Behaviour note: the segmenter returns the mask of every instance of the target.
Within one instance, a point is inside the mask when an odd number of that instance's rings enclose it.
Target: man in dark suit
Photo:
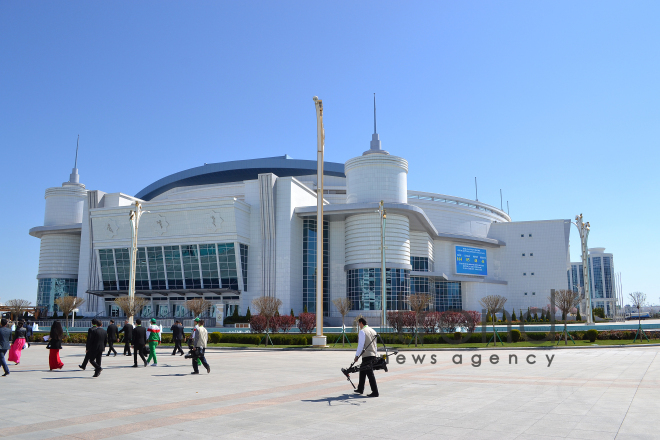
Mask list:
[[[141,319],[136,319],[136,326],[133,330],[132,335],[132,339],[131,344],[133,348],[134,362],[133,367],[138,368],[137,357],[139,353],[139,355],[144,363],[145,368],[148,364],[144,354],[145,346],[147,342],[147,333],[145,328],[141,326]]]
[[[126,319],[124,325],[121,330],[119,330],[118,334],[124,332],[124,343],[125,341],[124,354],[126,356],[131,356],[131,346],[133,330],[133,325],[129,323]]]
[[[107,329],[108,346],[109,348],[108,352],[106,356],[109,356],[111,352],[114,352],[114,356],[118,355],[113,345],[117,340],[118,332],[118,328],[115,324],[114,320],[110,320],[110,323]]]
[[[101,322],[95,319],[97,327],[91,334],[91,339],[89,361],[95,369],[94,377],[98,377],[101,373],[102,370],[101,365],[102,357],[108,341],[107,331],[101,327]]]
[[[175,345],[172,355],[176,355],[177,351],[182,355],[185,355],[181,346],[184,333],[184,329],[180,322],[181,321],[176,320],[174,324],[171,328],[172,332],[172,338]]]
[[[91,351],[90,350],[92,342],[92,333],[95,331],[96,327],[96,318],[92,319],[92,325],[88,330],[87,338],[86,343],[86,348],[85,357],[82,364],[78,366],[83,370],[87,369],[86,368],[86,366],[90,359],[90,355]]]
[[[27,322],[26,323],[26,341],[29,348],[31,345],[31,339],[33,335],[33,323],[29,321]]]
[[[10,374],[8,366],[5,360],[5,356],[6,352],[10,349],[11,345],[10,341],[11,337],[11,328],[7,325],[9,320],[2,318],[0,322],[0,363],[5,373],[1,376],[6,376]]]

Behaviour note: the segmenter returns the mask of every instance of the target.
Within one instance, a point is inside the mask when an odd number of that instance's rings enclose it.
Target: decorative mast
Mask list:
[[[323,194],[324,141],[323,112],[322,100],[315,96],[314,97],[317,121],[317,246],[316,269],[316,335],[312,339],[312,346],[322,347],[326,346],[327,339],[323,334],[323,256]]]
[[[372,139],[370,143],[370,149],[363,153],[363,155],[371,154],[376,153],[385,154],[389,154],[389,153],[381,149],[381,142],[379,136],[377,132],[376,111],[376,97],[374,92],[374,132],[372,135]]]

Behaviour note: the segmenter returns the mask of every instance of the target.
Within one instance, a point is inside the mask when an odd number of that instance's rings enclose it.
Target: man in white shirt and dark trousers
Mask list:
[[[190,374],[199,374],[198,363],[198,358],[202,364],[206,369],[209,374],[210,372],[210,367],[205,357],[205,350],[207,346],[208,337],[208,333],[204,325],[204,321],[199,319],[198,323],[198,327],[194,333],[193,345],[194,349],[193,354],[192,364],[194,371]]]
[[[358,325],[360,329],[358,337],[358,344],[355,359],[356,363],[361,353],[362,355],[362,364],[365,368],[360,370],[358,387],[355,392],[363,395],[365,383],[365,379],[369,377],[369,384],[372,392],[367,397],[378,397],[379,394],[373,369],[369,365],[378,357],[377,348],[377,333],[367,325],[367,321],[363,318],[358,319]]]

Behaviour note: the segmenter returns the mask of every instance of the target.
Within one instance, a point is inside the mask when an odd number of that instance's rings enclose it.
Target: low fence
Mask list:
[[[194,327],[194,319],[169,318],[159,319],[157,318],[157,325],[162,325],[164,329],[168,329],[173,325],[176,320],[181,321],[184,327]],[[85,318],[83,319],[75,319],[73,323],[75,328],[88,328],[92,326],[91,319]],[[42,320],[35,322],[38,324],[39,328],[44,327],[50,328],[55,320]],[[215,327],[216,323],[216,318],[203,318],[205,322],[205,327]],[[126,318],[118,318],[113,320],[118,327],[122,327]],[[102,327],[107,327],[110,323],[110,318],[105,319],[101,319]],[[143,320],[143,325],[148,325],[151,318],[139,318]],[[71,318],[66,323],[67,328],[72,325]],[[65,319],[60,320],[60,322],[65,326]]]

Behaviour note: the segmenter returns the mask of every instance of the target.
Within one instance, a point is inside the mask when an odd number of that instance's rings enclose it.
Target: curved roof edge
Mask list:
[[[317,170],[317,162],[313,160],[296,160],[286,155],[276,157],[233,161],[208,164],[172,174],[149,185],[136,194],[136,198],[148,201],[169,190],[178,187],[193,186],[254,180],[258,178],[258,174],[267,173],[273,173],[280,177],[291,177],[316,174]],[[324,162],[324,175],[330,176],[345,177],[344,164],[329,162]]]

